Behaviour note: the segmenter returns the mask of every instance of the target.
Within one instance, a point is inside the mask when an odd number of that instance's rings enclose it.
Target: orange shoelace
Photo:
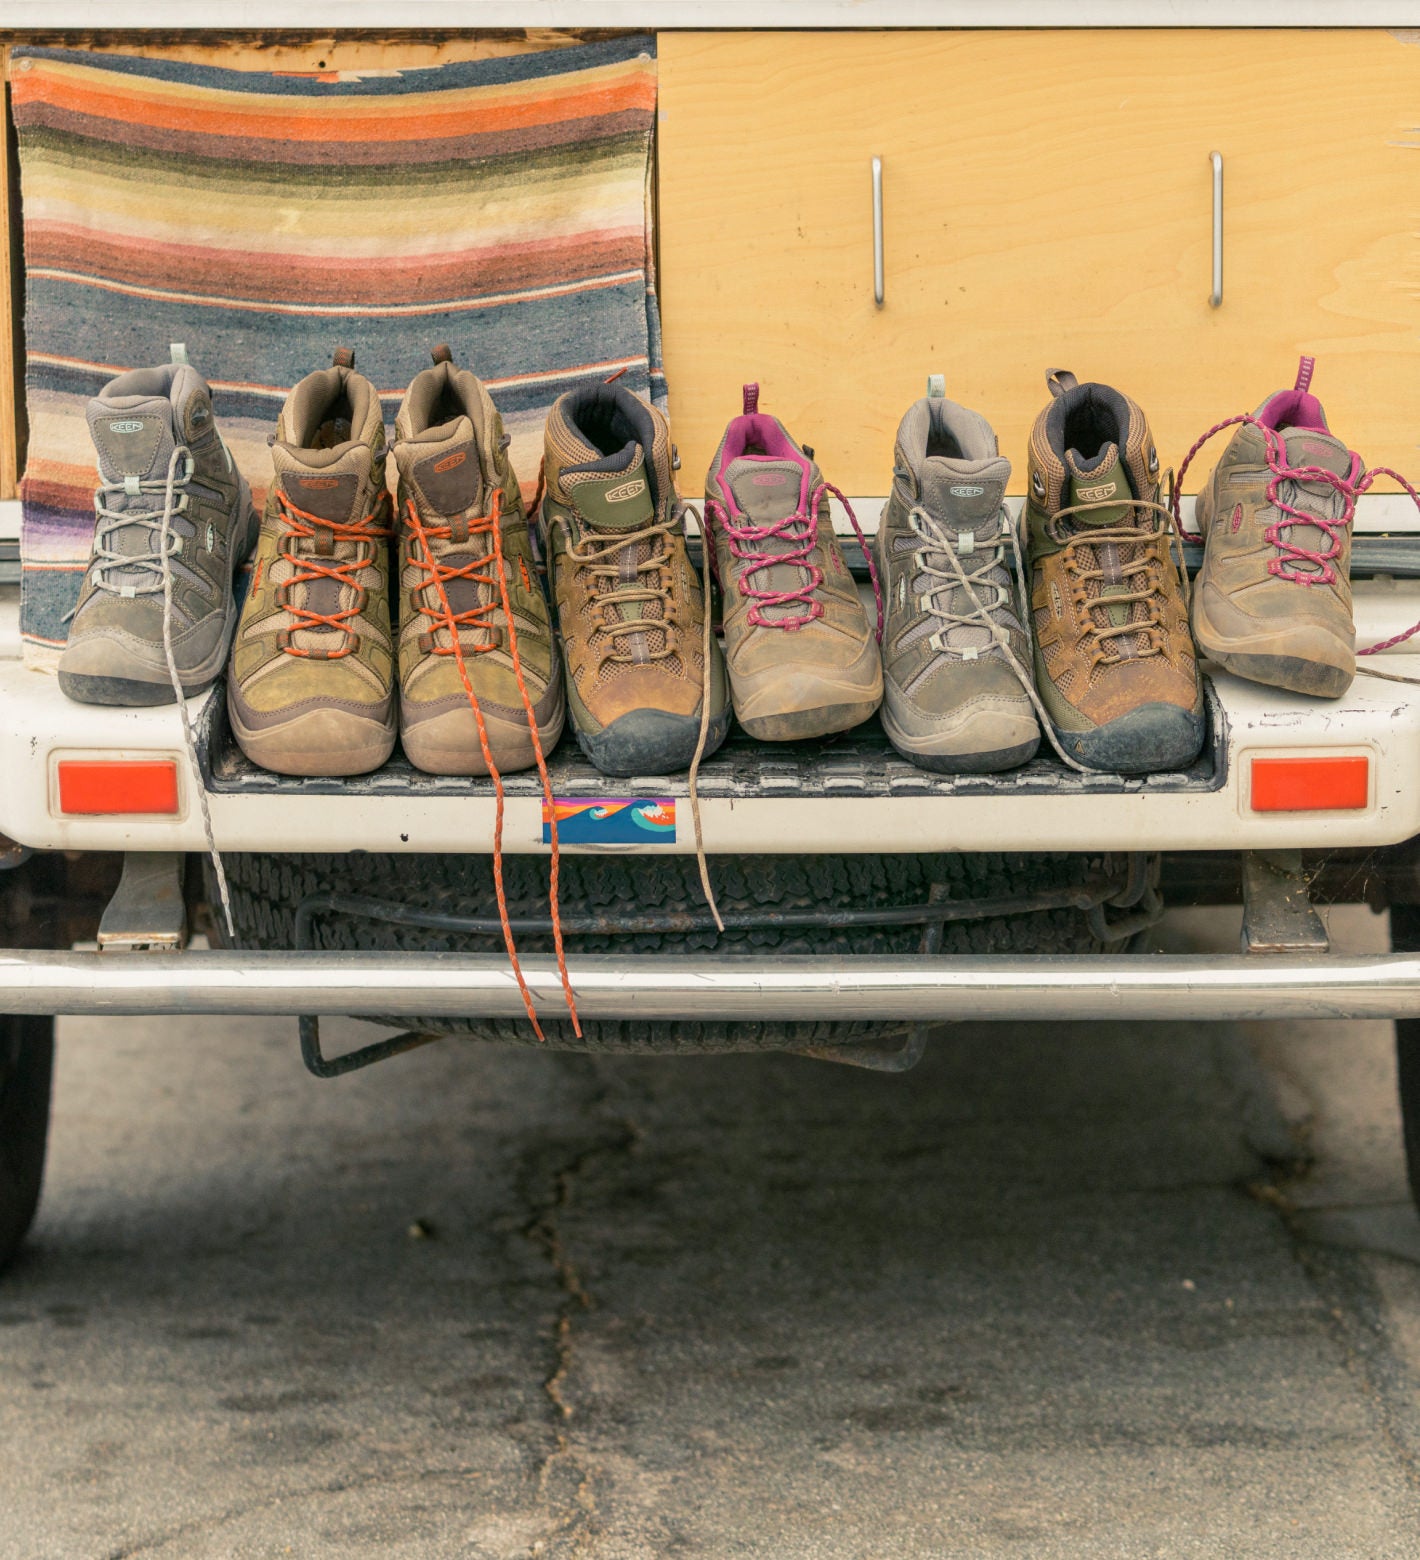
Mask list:
[[[427,577],[414,593],[421,612],[434,624],[427,641],[433,653],[452,654],[477,727],[480,745],[496,793],[493,862],[495,893],[506,951],[532,1027],[540,1042],[545,1038],[517,953],[506,902],[502,848],[505,802],[502,778],[491,752],[483,714],[466,666],[460,632],[472,629],[489,634],[489,643],[470,647],[476,654],[497,647],[499,630],[490,619],[501,603],[515,678],[524,706],[549,823],[550,865],[550,910],[558,972],[575,1035],[581,1039],[582,1031],[565,959],[559,900],[560,858],[556,814],[551,785],[532,704],[522,672],[515,623],[507,587],[501,536],[502,491],[497,489],[487,515],[468,518],[468,536],[492,535],[492,551],[463,565],[447,566],[435,557],[431,540],[454,541],[453,526],[425,526],[412,500],[407,500],[407,519],[422,556],[411,551],[411,560]],[[497,599],[455,615],[445,587],[458,578],[498,592]],[[438,609],[425,603],[424,594],[431,587],[437,592]],[[438,646],[439,630],[449,630],[449,648]]]
[[[277,590],[277,603],[296,620],[294,628],[282,628],[277,635],[277,647],[290,656],[315,659],[339,659],[358,649],[359,636],[349,624],[365,607],[369,595],[356,576],[359,571],[374,564],[376,542],[391,535],[390,527],[379,523],[384,505],[383,494],[375,509],[357,522],[337,522],[313,515],[294,505],[279,489],[276,502],[286,524],[280,556],[293,566],[294,575]],[[291,588],[328,579],[353,592],[352,605],[335,612],[322,614],[290,601]],[[346,541],[362,544],[354,557],[326,563],[318,554],[288,551],[290,543],[298,539],[314,541],[319,549],[328,538],[333,552],[335,543]],[[337,649],[308,649],[295,646],[294,635],[301,632],[340,632],[345,636]]]

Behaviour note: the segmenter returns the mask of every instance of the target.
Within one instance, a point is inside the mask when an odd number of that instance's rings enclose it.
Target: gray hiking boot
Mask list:
[[[1008,644],[1020,668],[1029,668],[1031,650],[1020,618],[1010,518],[1003,501],[1011,464],[998,454],[997,438],[984,417],[943,398],[935,375],[927,397],[914,403],[898,427],[892,491],[875,542],[885,612],[883,725],[894,747],[918,766],[942,772],[994,772],[1022,764],[1034,756],[1041,733],[1029,695],[1002,647]]]
[[[113,705],[149,705],[175,702],[164,643],[165,573],[170,577],[170,647],[184,697],[203,691],[221,674],[237,619],[232,590],[235,571],[250,552],[258,529],[248,484],[236,469],[214,423],[209,387],[187,363],[185,349],[178,345],[169,364],[127,372],[108,383],[89,404],[86,416],[98,456],[100,479],[95,496],[96,523],[93,550],[58,673],[61,690],[79,702]]]

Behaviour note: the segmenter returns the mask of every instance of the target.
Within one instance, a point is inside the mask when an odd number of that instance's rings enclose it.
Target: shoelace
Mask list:
[[[974,585],[993,591],[996,598],[986,610],[996,613],[1010,601],[1009,585],[1004,586],[988,577],[995,570],[1004,568],[1008,533],[1013,535],[1008,513],[1004,508],[997,514],[998,530],[994,540],[982,537],[981,561],[970,571],[963,570],[958,544],[953,544],[935,518],[920,505],[915,505],[908,513],[909,528],[926,546],[916,552],[914,560],[918,572],[941,583],[930,586],[919,598],[926,613],[939,620],[943,627],[933,635],[934,646],[944,653],[966,655],[946,642],[952,627],[982,627],[977,611],[963,614],[948,605],[963,576]],[[929,554],[945,553],[955,562],[955,570],[941,570],[929,561]],[[980,602],[973,590],[971,599]],[[973,535],[973,549],[979,540]]]
[[[826,493],[836,496],[847,514],[867,564],[877,610],[876,639],[881,642],[884,618],[882,594],[873,555],[850,503],[837,486],[822,480],[810,495],[807,506],[782,519],[762,525],[734,523],[723,503],[709,498],[705,511],[724,531],[733,557],[748,564],[738,576],[737,589],[752,602],[746,617],[748,626],[795,631],[824,616],[824,604],[814,597],[825,578],[822,569],[809,561],[817,544],[822,502]],[[810,578],[787,591],[763,591],[748,583],[752,575],[785,563],[806,569]],[[796,602],[808,610],[798,616],[768,618],[765,608],[789,606]],[[766,552],[761,544],[772,539],[790,544],[784,552]]]
[[[452,539],[452,526],[425,526],[412,500],[407,500],[407,519],[424,557],[412,559],[428,577],[417,593],[421,612],[435,624],[430,643],[436,645],[440,629],[449,630],[450,646],[464,691],[475,719],[481,749],[495,792],[493,870],[496,899],[506,951],[532,1027],[540,1042],[545,1039],[516,949],[507,906],[503,868],[504,786],[489,744],[484,717],[464,661],[461,630],[474,627],[497,635],[487,619],[501,602],[515,677],[523,703],[543,792],[546,816],[549,820],[550,866],[549,900],[555,952],[563,993],[576,1036],[583,1035],[565,959],[559,900],[560,856],[555,804],[532,703],[526,689],[517,644],[516,627],[507,588],[501,536],[501,489],[495,489],[488,514],[468,519],[469,536],[491,534],[493,575],[476,576],[469,565],[448,567],[435,556],[433,541]],[[498,591],[498,600],[459,614],[453,613],[445,585],[455,578],[473,579]],[[433,587],[440,603],[437,610],[423,601],[423,591]]]
[[[198,751],[172,643],[173,622],[171,521],[181,508],[173,502],[178,484],[177,469],[180,459],[186,466],[183,483],[190,477],[195,464],[189,450],[179,444],[172,452],[163,489],[164,499],[162,511],[154,516],[159,537],[158,568],[163,599],[162,626],[163,647],[167,669],[180,717],[186,749],[190,760],[207,849],[214,868],[220,905],[229,939],[235,945],[236,935],[225,868],[215,839],[206,787],[203,781]]]
[[[1270,476],[1266,498],[1285,518],[1270,525],[1264,533],[1267,541],[1278,549],[1278,557],[1268,562],[1269,574],[1301,586],[1336,585],[1338,577],[1332,564],[1340,556],[1343,532],[1353,522],[1357,500],[1383,475],[1394,480],[1420,509],[1420,494],[1401,474],[1386,466],[1363,468],[1355,483],[1326,468],[1315,466],[1296,467],[1287,464],[1284,438],[1251,414],[1241,414],[1215,424],[1194,442],[1179,469],[1172,496],[1173,515],[1181,535],[1198,544],[1206,543],[1201,533],[1183,533],[1181,518],[1182,479],[1193,459],[1210,439],[1226,428],[1246,424],[1262,431]],[[1333,520],[1302,511],[1282,498],[1282,481],[1316,481],[1332,488],[1342,498],[1342,514]],[[1282,534],[1296,524],[1318,529],[1329,539],[1325,552],[1305,548]],[[1374,655],[1420,634],[1419,621],[1401,633],[1358,650],[1358,656]],[[1307,570],[1296,567],[1302,562],[1313,566]],[[1353,468],[1360,460],[1353,452]]]
[[[652,541],[649,557],[634,564],[638,584],[618,584],[609,589],[598,588],[594,593],[598,612],[597,630],[612,638],[614,651],[607,659],[620,664],[631,664],[634,657],[620,651],[620,642],[625,636],[661,631],[662,645],[658,651],[646,651],[651,661],[669,656],[675,648],[675,627],[667,618],[624,617],[616,620],[607,616],[607,609],[669,601],[670,590],[664,579],[671,558],[669,545],[656,546],[657,541],[668,544],[674,519],[666,519],[622,535],[601,533],[583,539],[581,546],[569,535],[566,554],[578,567],[587,569],[596,580],[620,581],[625,551],[646,541]],[[658,585],[639,584],[642,575],[653,572],[662,581]]]
[[[701,570],[703,625],[701,652],[702,661],[701,716],[696,748],[689,768],[688,785],[698,871],[703,893],[719,932],[723,933],[725,929],[711,882],[704,845],[698,788],[699,769],[708,743],[712,686],[712,640],[713,636],[711,591],[713,542],[701,512],[692,505],[684,504],[677,516],[683,526],[685,516],[694,515],[701,540]]]
[[[276,503],[285,523],[280,556],[292,565],[295,573],[280,587],[277,603],[296,620],[294,626],[278,631],[277,647],[290,656],[315,659],[339,659],[358,649],[359,636],[349,625],[366,606],[368,594],[355,575],[375,562],[377,540],[391,535],[389,527],[378,524],[383,498],[374,510],[356,522],[339,522],[323,519],[299,508],[278,490]],[[296,604],[289,598],[294,587],[327,580],[355,592],[351,606],[326,614]],[[297,539],[319,541],[328,534],[332,542],[355,542],[359,547],[354,557],[329,563],[316,554],[290,550],[289,544]],[[301,631],[340,632],[344,637],[337,648],[298,648],[293,639]]]
[[[170,460],[166,478],[101,483],[94,495],[96,521],[92,563],[94,588],[127,597],[163,593],[168,601],[168,563],[172,555],[180,551],[182,533],[171,534],[171,519],[187,512],[190,495],[186,492],[174,503],[177,488],[185,486],[194,474],[195,462],[186,446],[178,446]],[[115,532],[130,529],[145,531],[159,539],[159,551],[133,555],[121,552],[111,544]],[[163,494],[162,508],[113,510],[105,500],[122,496],[129,500],[144,494]],[[118,584],[107,578],[111,572],[133,571],[147,577],[137,584]],[[180,451],[184,469],[181,478],[176,475],[177,457]]]
[[[1185,606],[1189,599],[1189,583],[1179,533],[1169,508],[1152,500],[1116,499],[1067,506],[1056,511],[1046,522],[1046,530],[1067,552],[1067,567],[1079,581],[1106,580],[1106,571],[1096,564],[1075,564],[1075,554],[1092,551],[1097,561],[1099,547],[1110,544],[1140,548],[1143,556],[1117,566],[1122,578],[1145,576],[1146,586],[1086,599],[1086,620],[1092,637],[1097,643],[1096,661],[1112,662],[1120,658],[1107,652],[1113,639],[1135,635],[1147,636],[1148,645],[1137,652],[1140,657],[1162,653],[1160,610],[1164,567],[1172,562]],[[1063,527],[1060,523],[1076,515],[1121,508],[1159,517],[1155,529],[1116,524],[1084,529]],[[1117,624],[1100,624],[1094,614],[1114,606],[1145,604],[1146,619]]]

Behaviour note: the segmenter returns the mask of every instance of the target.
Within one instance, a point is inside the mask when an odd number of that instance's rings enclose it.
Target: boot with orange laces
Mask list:
[[[399,476],[401,742],[412,764],[432,774],[482,775],[532,768],[557,742],[565,718],[561,674],[552,638],[548,606],[535,573],[523,500],[506,451],[502,420],[480,381],[469,371],[456,369],[446,345],[434,350],[435,366],[414,377],[396,417],[394,454]]]

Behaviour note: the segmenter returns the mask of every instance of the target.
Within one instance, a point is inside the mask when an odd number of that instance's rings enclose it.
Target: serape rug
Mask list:
[[[343,344],[380,389],[388,424],[408,382],[442,340],[487,383],[508,427],[514,464],[529,495],[537,477],[545,411],[565,389],[624,370],[628,387],[665,405],[651,250],[650,175],[656,92],[655,39],[639,36],[511,57],[394,72],[285,75],[53,49],[16,49],[11,94],[19,144],[25,264],[26,395],[30,437],[22,488],[23,634],[30,664],[54,663],[92,543],[94,459],[83,416],[85,401],[118,371],[168,360],[169,342],[185,342],[192,364],[213,386],[218,422],[260,505],[271,475],[268,436],[287,390]]]

